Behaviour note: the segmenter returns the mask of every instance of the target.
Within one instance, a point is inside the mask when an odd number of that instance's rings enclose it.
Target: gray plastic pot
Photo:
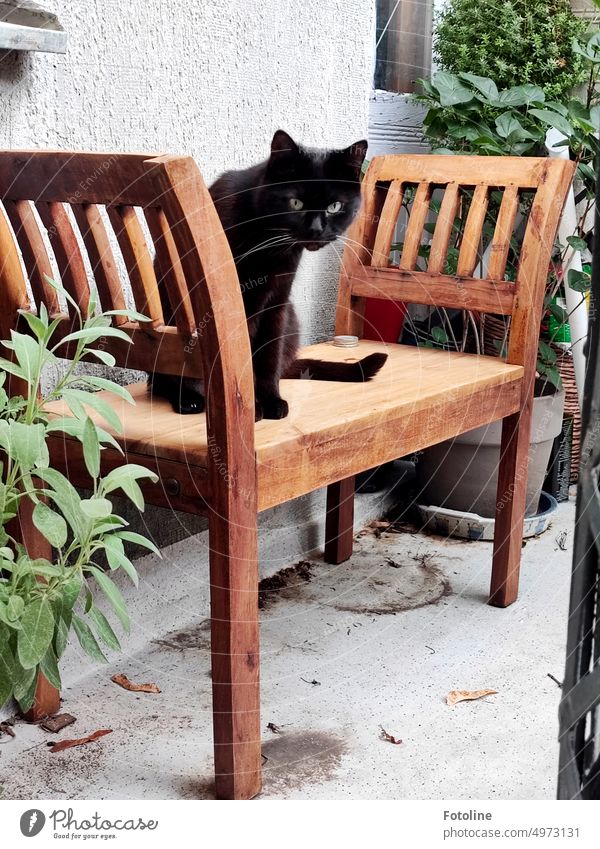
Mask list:
[[[421,490],[418,496],[419,503],[475,513],[483,517],[494,518],[497,498],[497,471],[499,462],[502,422],[498,421],[465,433],[452,440],[430,447],[419,456],[417,464],[417,482]],[[534,398],[527,486],[526,517],[536,514],[554,439],[561,432],[565,393],[563,391]]]

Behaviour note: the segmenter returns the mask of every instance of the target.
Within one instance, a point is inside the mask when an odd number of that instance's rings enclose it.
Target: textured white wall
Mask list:
[[[366,136],[374,27],[374,0],[129,0],[45,0],[46,8],[58,14],[69,35],[68,54],[0,54],[0,147],[190,153],[197,161],[208,183],[227,168],[247,166],[266,157],[272,133],[280,126],[309,146],[343,146]],[[294,291],[306,339],[318,340],[332,333],[337,280],[336,249],[328,248],[304,261]],[[319,546],[322,529],[322,504],[318,496],[308,496],[263,518],[263,525],[288,537],[282,558]],[[144,513],[144,528],[162,545],[205,527],[202,521],[157,510]],[[121,510],[136,526],[141,521],[135,510],[122,506]],[[365,513],[357,507],[358,520]]]
[[[0,146],[182,153],[195,157],[208,183],[227,168],[246,166],[266,157],[271,134],[280,126],[308,145],[342,146],[366,136],[375,0],[144,0],[45,0],[45,6],[59,17],[69,36],[68,54],[0,54]],[[335,298],[335,251],[330,249],[306,260],[294,294],[299,306],[306,338],[319,338],[331,331]]]

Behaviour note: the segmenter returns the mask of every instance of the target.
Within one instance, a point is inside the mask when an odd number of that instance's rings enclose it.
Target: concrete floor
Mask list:
[[[334,799],[553,799],[556,785],[558,686],[547,674],[562,678],[575,504],[562,504],[550,530],[524,547],[520,600],[504,611],[485,605],[490,570],[491,544],[450,540],[418,533],[361,533],[351,561],[336,568],[311,557],[311,581],[294,575],[288,587],[267,594],[262,617],[262,724],[265,761],[263,798]],[[5,799],[54,798],[174,799],[212,798],[207,571],[197,565],[205,556],[206,539],[201,536],[169,546],[162,562],[151,556],[139,562],[142,590],[127,592],[136,627],[123,655],[111,657],[109,666],[91,668],[73,648],[64,660],[64,710],[76,715],[77,723],[54,736],[18,721],[15,739],[0,739],[0,797]],[[102,727],[114,732],[87,746],[51,755],[46,741],[81,736]],[[130,694],[109,681],[114,672],[125,672],[134,682],[157,682],[161,695]],[[448,707],[444,698],[451,689],[495,688],[497,695]],[[380,739],[381,727],[404,742],[397,746]],[[565,529],[567,550],[560,550],[556,539]]]

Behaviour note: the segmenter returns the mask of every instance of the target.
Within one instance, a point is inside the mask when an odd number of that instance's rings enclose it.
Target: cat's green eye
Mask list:
[[[343,208],[343,204],[339,201],[334,201],[327,207],[326,211],[328,215],[334,215],[340,212]]]
[[[296,198],[290,198],[289,200],[289,204],[292,210],[297,211],[301,210],[302,209],[304,205],[302,201],[300,199]]]

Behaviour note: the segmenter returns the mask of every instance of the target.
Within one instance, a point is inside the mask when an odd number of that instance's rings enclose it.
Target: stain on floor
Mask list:
[[[336,733],[317,731],[304,731],[278,734],[262,746],[263,762],[263,793],[267,795],[282,794],[299,789],[309,782],[324,782],[334,778],[341,764],[342,758],[348,749],[347,741]]]

